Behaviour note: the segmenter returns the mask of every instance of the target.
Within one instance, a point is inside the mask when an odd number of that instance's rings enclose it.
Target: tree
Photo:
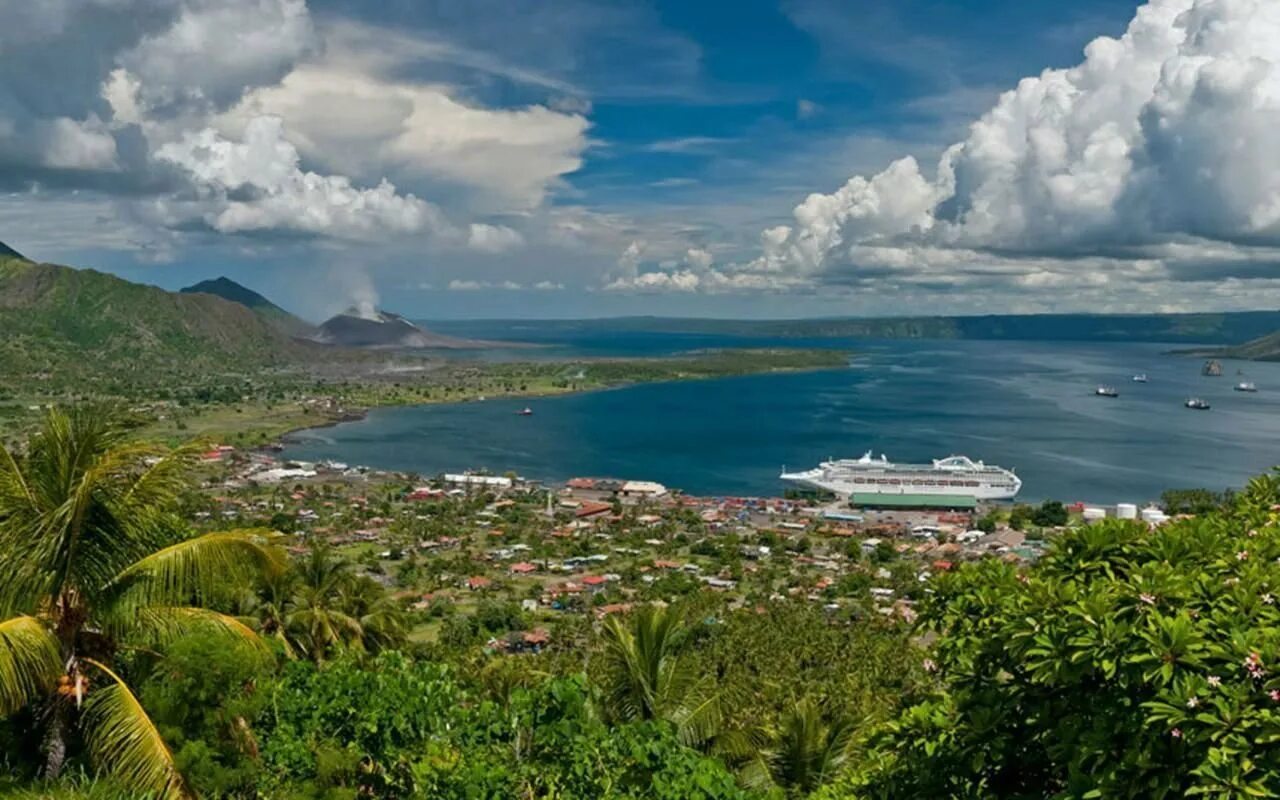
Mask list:
[[[67,759],[71,726],[78,726],[92,760],[134,789],[167,798],[190,794],[165,741],[120,673],[116,660],[121,651],[154,652],[182,634],[197,630],[256,643],[254,632],[233,618],[206,607],[226,594],[230,582],[280,570],[284,561],[269,532],[258,530],[219,531],[189,538],[173,513],[198,449],[169,450],[129,440],[120,415],[98,406],[49,411],[24,452],[0,451],[0,602],[0,715],[34,703],[45,726],[45,775],[56,778]]]
[[[141,686],[140,697],[172,750],[184,777],[202,793],[218,797],[251,795],[259,776],[258,743],[252,725],[266,702],[269,671],[275,661],[264,657],[260,648],[244,643],[226,641],[224,637],[195,634],[178,639],[167,649],[163,660]]]
[[[334,558],[326,547],[314,547],[297,570],[297,580],[295,590],[288,603],[285,619],[288,635],[295,650],[316,662],[322,662],[334,651],[349,645],[360,645],[363,632],[358,619],[345,611],[341,602],[341,592],[349,578],[347,562]]]
[[[1280,477],[1256,478],[1230,509],[1167,524],[1153,531],[1136,522],[1112,520],[1064,533],[1029,572],[995,560],[967,566],[939,580],[920,618],[937,640],[930,657],[937,667],[941,689],[935,697],[903,712],[879,743],[869,776],[853,783],[851,795],[866,798],[980,797],[1233,798],[1280,796],[1280,678],[1275,665],[1280,646],[1280,583],[1275,564],[1280,554]]]
[[[628,615],[607,617],[601,633],[601,650],[598,656],[600,700],[606,718],[616,722],[659,720],[674,723],[682,741],[692,743],[707,741],[717,731],[720,718],[719,703],[707,682],[681,658],[681,651],[691,633],[680,613],[668,607],[648,605],[635,610]]]
[[[1218,492],[1203,488],[1199,489],[1173,489],[1162,492],[1161,501],[1166,512],[1171,515],[1188,514],[1201,514],[1208,513],[1230,504],[1233,496],[1232,491]]]
[[[1023,505],[1016,505],[1009,513],[1008,522],[1009,527],[1014,530],[1019,531],[1023,530],[1029,522],[1033,512],[1029,506]]]
[[[829,781],[844,767],[850,753],[855,727],[847,718],[828,715],[814,702],[806,697],[784,714],[779,726],[765,734],[766,743],[743,771],[744,782],[750,787],[764,789],[774,786],[782,787],[790,796],[803,797]]]
[[[378,583],[367,577],[352,574],[350,562],[335,557],[327,547],[315,547],[297,568],[292,591],[284,605],[283,628],[291,650],[317,662],[323,662],[339,650],[348,649],[374,652],[403,644],[407,631],[407,621],[403,611]],[[266,586],[263,593],[271,593],[272,587]]]
[[[1069,519],[1068,511],[1061,501],[1053,500],[1046,500],[1033,513],[1031,519],[1036,526],[1043,527],[1060,527],[1066,525]]]

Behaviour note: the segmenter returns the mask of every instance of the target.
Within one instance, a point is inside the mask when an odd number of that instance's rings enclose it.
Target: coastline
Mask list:
[[[334,407],[334,397],[323,401],[252,409],[249,413],[221,414],[222,419],[204,420],[199,437],[230,439],[229,443],[252,447],[283,445],[284,438],[308,430],[320,430],[367,418],[371,411],[381,408],[462,404],[498,398],[549,398],[628,388],[640,385],[712,380],[770,374],[798,374],[845,369],[857,354],[848,350],[773,348],[765,350],[713,350],[650,358],[611,358],[540,362],[505,362],[488,365],[489,371],[473,362],[452,362],[451,368],[485,379],[508,382],[496,386],[482,384],[458,389],[459,394],[412,394],[399,384],[368,380],[356,386],[344,387],[347,396]],[[561,373],[576,368],[580,374],[589,371],[603,373],[598,377],[558,385],[543,374],[518,385],[508,373],[526,370]],[[152,432],[168,439],[180,438],[177,430]],[[790,358],[801,363],[788,364]]]

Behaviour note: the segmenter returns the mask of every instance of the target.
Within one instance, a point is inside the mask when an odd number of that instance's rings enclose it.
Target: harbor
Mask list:
[[[859,353],[849,368],[798,374],[775,374],[633,387],[538,400],[493,398],[480,402],[372,410],[365,419],[288,437],[285,454],[308,461],[336,460],[429,474],[466,468],[516,472],[556,483],[581,475],[640,475],[697,494],[769,495],[781,492],[780,469],[807,469],[830,458],[857,457],[869,449],[903,463],[925,463],[956,453],[1012,470],[1022,482],[1018,499],[1034,502],[1047,498],[1106,504],[1153,501],[1167,488],[1237,486],[1272,466],[1280,449],[1280,394],[1266,389],[1280,384],[1280,364],[1250,363],[1246,378],[1258,385],[1258,393],[1235,392],[1237,364],[1227,368],[1233,378],[1201,376],[1202,360],[1169,355],[1165,346],[1010,342],[876,342],[843,340],[832,344]],[[1098,399],[1091,391],[1100,384],[1123,389],[1117,399]],[[1213,410],[1193,413],[1182,406],[1192,396],[1209,401]],[[1148,382],[1131,381],[1140,372]]]

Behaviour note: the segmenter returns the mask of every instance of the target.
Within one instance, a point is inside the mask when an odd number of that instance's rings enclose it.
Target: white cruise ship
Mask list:
[[[858,494],[900,495],[913,494],[972,497],[978,500],[1012,499],[1019,492],[1022,482],[1012,471],[957,455],[933,461],[929,464],[898,464],[889,462],[883,454],[876,460],[869,451],[862,458],[833,460],[821,463],[817,468],[801,472],[784,472],[781,480],[807,488],[828,491],[843,496]]]

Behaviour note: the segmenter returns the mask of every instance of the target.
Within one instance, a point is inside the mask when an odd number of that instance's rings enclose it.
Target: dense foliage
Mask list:
[[[1152,532],[1138,523],[1114,521],[1065,533],[1036,568],[1027,572],[997,561],[981,562],[941,582],[922,618],[937,638],[931,659],[945,690],[904,712],[876,745],[881,763],[833,795],[866,797],[1145,798],[1196,796],[1219,798],[1280,796],[1280,614],[1274,602],[1280,591],[1280,478],[1256,478],[1229,511],[1171,523]]]

